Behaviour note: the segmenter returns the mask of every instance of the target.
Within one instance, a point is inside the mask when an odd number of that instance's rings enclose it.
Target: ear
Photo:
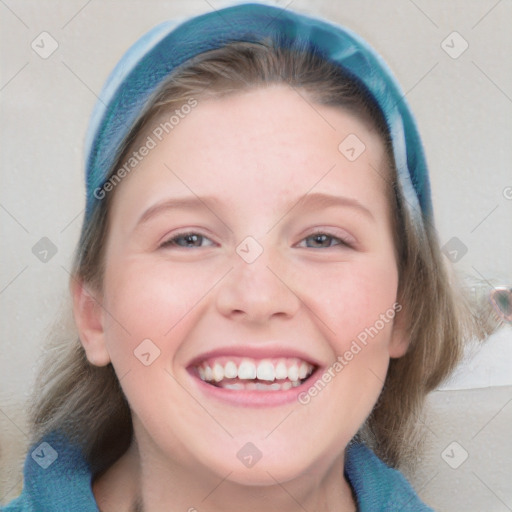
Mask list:
[[[72,278],[70,286],[73,302],[73,312],[81,343],[86,353],[87,358],[92,365],[99,366],[105,366],[110,363],[110,358],[105,341],[104,316],[104,311],[101,305],[101,296],[88,288],[81,278]]]
[[[389,346],[389,352],[390,358],[399,358],[405,355],[410,343],[410,337],[408,327],[409,324],[408,319],[408,311],[398,302],[394,304],[395,316],[393,322],[393,330],[391,340]]]

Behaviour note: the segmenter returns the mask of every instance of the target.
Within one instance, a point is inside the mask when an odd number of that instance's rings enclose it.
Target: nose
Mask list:
[[[288,319],[293,317],[300,307],[301,302],[294,290],[294,285],[289,272],[282,271],[285,267],[278,256],[271,256],[269,251],[265,251],[254,261],[249,263],[236,253],[233,258],[233,269],[220,284],[217,294],[216,303],[218,311],[225,317],[254,324],[263,324],[274,318]]]

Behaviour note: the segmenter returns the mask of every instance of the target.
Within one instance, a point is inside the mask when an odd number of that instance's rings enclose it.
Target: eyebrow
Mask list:
[[[212,196],[188,196],[184,197],[180,197],[170,198],[157,203],[148,208],[139,218],[136,223],[136,227],[145,223],[153,217],[163,212],[171,210],[188,209],[188,210],[207,209],[216,215],[208,205],[209,204],[219,205],[218,199]]]
[[[288,212],[300,205],[302,208],[313,209],[325,208],[334,206],[351,208],[363,214],[371,220],[375,221],[375,218],[371,211],[357,199],[338,195],[322,193],[309,193],[298,199],[295,204],[291,206]]]
[[[308,193],[286,206],[284,217],[297,207],[310,210],[331,207],[340,207],[351,208],[363,214],[371,220],[375,221],[375,218],[371,211],[358,200],[353,198],[323,193]],[[145,223],[158,214],[171,210],[188,209],[188,210],[207,209],[219,217],[207,204],[215,205],[217,209],[221,209],[221,202],[215,196],[187,196],[166,199],[149,207],[139,218],[136,223],[136,227]]]

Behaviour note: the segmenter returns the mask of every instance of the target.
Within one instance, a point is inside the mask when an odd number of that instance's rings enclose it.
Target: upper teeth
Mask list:
[[[219,382],[225,379],[254,380],[269,381],[282,380],[287,379],[291,381],[298,381],[306,378],[313,372],[314,368],[310,363],[294,358],[282,359],[275,361],[267,360],[256,361],[245,358],[238,362],[231,360],[222,361],[204,362],[197,367],[200,378],[205,381],[212,381]]]

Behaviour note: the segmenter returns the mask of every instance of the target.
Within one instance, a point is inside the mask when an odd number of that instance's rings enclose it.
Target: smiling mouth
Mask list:
[[[197,374],[202,381],[216,387],[234,391],[281,391],[290,389],[301,385],[312,375],[317,367],[299,358],[283,358],[261,359],[230,357],[221,357],[204,361],[195,367]]]

